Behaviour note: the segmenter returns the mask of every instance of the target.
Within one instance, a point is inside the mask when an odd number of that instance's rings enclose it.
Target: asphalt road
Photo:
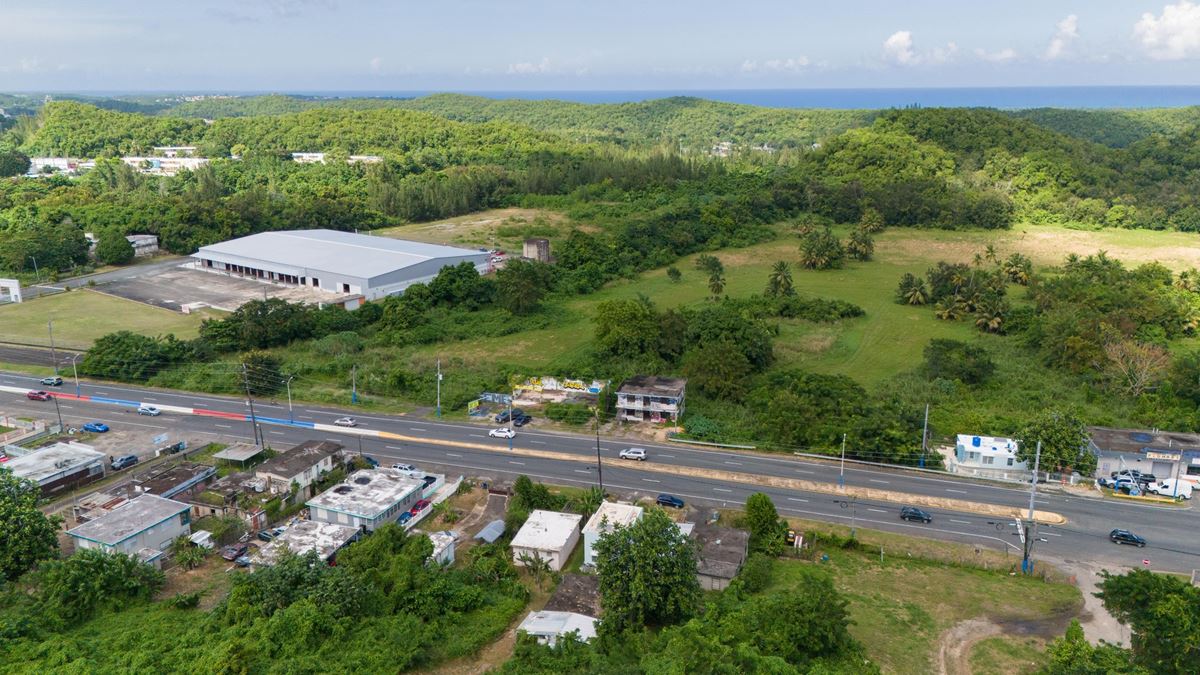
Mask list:
[[[354,415],[363,429],[384,431],[414,439],[402,441],[359,437],[349,434],[269,424],[260,425],[267,444],[283,446],[314,438],[334,440],[386,463],[403,461],[453,474],[508,480],[522,473],[549,483],[586,486],[598,484],[595,436],[539,431],[536,422],[519,431],[514,446],[573,455],[566,459],[531,457],[508,452],[509,441],[486,436],[491,426],[441,422],[425,418],[363,414],[347,408],[298,405],[290,412],[297,421],[326,424],[343,415]],[[1008,552],[1018,561],[1020,543],[1011,523],[967,512],[931,509],[933,524],[907,523],[898,519],[899,503],[864,500],[848,502],[826,492],[810,492],[605,465],[602,477],[606,490],[629,498],[671,492],[699,509],[741,504],[754,492],[767,492],[783,514],[961,542]],[[1153,569],[1187,572],[1200,567],[1200,542],[1195,541],[1197,515],[1189,508],[1155,507],[1039,489],[1036,508],[1066,515],[1065,526],[1041,526],[1035,553],[1063,560],[1105,564],[1111,568],[1141,567],[1145,558]],[[840,467],[834,462],[667,444],[641,444],[655,464],[799,479],[837,484]],[[944,475],[847,463],[843,480],[848,485],[1015,507],[1028,508],[1029,490]],[[166,413],[158,417],[138,416],[131,407],[63,399],[60,404],[66,424],[75,426],[91,419],[159,432],[182,431],[212,435],[215,439],[251,441],[253,432],[249,421]],[[245,400],[126,386],[82,383],[81,394],[246,414]],[[0,410],[54,418],[53,403],[29,401],[18,394],[0,393]],[[1129,528],[1146,538],[1150,545],[1143,549],[1109,543],[1107,533],[1114,527]],[[286,402],[255,401],[256,415],[286,419],[290,416]],[[35,377],[0,372],[0,385],[40,388]],[[614,459],[628,441],[600,437],[601,456]],[[75,386],[68,378],[60,391],[74,394]]]
[[[93,282],[97,285],[136,278],[145,275],[154,273],[174,267],[186,262],[187,258],[173,257],[161,259],[150,262],[126,266],[107,272],[70,278],[55,282],[49,282],[22,287],[22,294],[26,300],[31,300],[41,295],[60,292],[63,287],[76,288],[81,287]]]

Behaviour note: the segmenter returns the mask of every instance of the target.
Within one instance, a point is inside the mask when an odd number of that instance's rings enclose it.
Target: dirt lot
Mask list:
[[[197,303],[220,310],[232,312],[247,301],[269,297],[277,297],[293,302],[331,302],[343,296],[299,287],[278,285],[180,267],[163,271],[116,281],[97,287],[100,292],[156,306],[178,311],[185,305]]]

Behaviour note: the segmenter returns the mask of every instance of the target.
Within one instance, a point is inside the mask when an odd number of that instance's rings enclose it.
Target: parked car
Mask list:
[[[927,512],[919,508],[910,506],[904,506],[899,513],[902,520],[928,523],[932,523],[932,516]]]
[[[1127,530],[1121,529],[1115,529],[1110,532],[1109,538],[1113,543],[1134,545],[1138,547],[1145,547],[1147,541],[1139,536]]]
[[[646,450],[641,448],[627,448],[620,451],[619,456],[622,459],[641,461],[646,460],[647,456]]]
[[[221,557],[231,562],[244,555],[248,552],[248,546],[242,542],[224,547],[221,551]]]
[[[507,427],[501,427],[489,431],[489,436],[495,438],[503,438],[510,439],[515,437],[515,431]]]
[[[415,472],[419,470],[414,465],[402,463],[395,463],[391,465],[392,469],[408,472]]]
[[[149,405],[140,405],[136,412],[140,415],[154,416],[158,416],[161,414],[161,410],[155,406]]]
[[[39,401],[46,401],[50,400],[50,394],[44,391],[37,390],[35,391],[29,391],[26,395],[27,399]]]
[[[512,418],[522,416],[526,413],[519,409],[513,409],[510,416],[510,411],[505,410],[495,416],[494,421],[497,423],[503,423],[507,422]]]
[[[338,426],[347,427],[356,427],[357,423],[356,419],[352,417],[347,416],[339,418],[334,421],[334,425]]]
[[[656,504],[662,506],[668,506],[683,509],[686,503],[680,498],[669,494],[659,494],[656,500]]]
[[[430,505],[430,500],[426,499],[421,499],[416,502],[410,511],[414,516],[424,509]]]
[[[379,461],[371,456],[363,455],[360,457],[372,468],[378,468],[380,465]]]
[[[424,485],[422,489],[426,489],[438,480],[436,476],[431,476],[427,475],[422,478]]]
[[[1193,486],[1191,482],[1173,478],[1169,478],[1153,484],[1146,491],[1162,496],[1169,497],[1178,497],[1189,500],[1192,498]]]
[[[275,535],[272,530],[263,530],[258,533],[257,536],[258,539],[265,542],[269,542],[274,539]]]
[[[412,519],[413,515],[411,511],[405,511],[400,515],[398,519],[398,523],[402,525],[405,524]]]
[[[1113,471],[1110,475],[1113,479],[1128,478],[1135,481],[1149,483],[1156,482],[1157,478],[1153,474],[1145,473],[1135,469],[1128,469],[1121,471]]]
[[[239,567],[248,567],[253,563],[248,555],[241,555],[236,558],[233,562]]]
[[[82,429],[85,431],[95,433],[104,433],[109,431],[108,425],[98,421],[91,421],[93,422],[88,422],[82,425]]]
[[[63,379],[58,376],[51,376],[40,379],[40,383],[45,386],[61,386],[63,383]]]
[[[517,427],[521,427],[531,422],[534,419],[531,415],[523,414],[519,416],[514,416],[514,419],[512,421],[513,426]]]
[[[137,464],[139,460],[137,456],[133,454],[126,454],[114,458],[111,462],[111,470],[120,470]]]

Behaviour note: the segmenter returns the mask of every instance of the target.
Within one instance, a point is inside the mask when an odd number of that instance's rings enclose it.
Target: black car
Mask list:
[[[515,427],[521,427],[527,424],[533,420],[533,417],[523,413],[519,416],[514,413],[514,417],[511,424]]]
[[[906,506],[900,510],[900,519],[908,521],[914,521],[928,523],[932,523],[932,516],[923,510],[916,507]]]
[[[1145,547],[1146,543],[1145,539],[1127,530],[1119,529],[1115,529],[1110,532],[1109,538],[1113,543],[1134,545],[1140,547]]]
[[[659,494],[656,500],[656,504],[660,506],[668,506],[681,509],[685,507],[685,503],[681,498],[668,494]]]
[[[1139,483],[1152,483],[1157,482],[1157,478],[1153,474],[1143,473],[1134,469],[1124,470],[1126,471],[1113,472],[1109,475],[1114,479],[1121,477],[1127,477]]]
[[[525,414],[521,409],[512,409],[511,411],[505,410],[495,416],[494,421],[497,423],[503,423],[507,422],[511,419],[515,419],[524,416]]]

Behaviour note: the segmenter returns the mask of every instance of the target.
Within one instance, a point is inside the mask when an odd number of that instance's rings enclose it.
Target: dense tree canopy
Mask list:
[[[47,516],[37,507],[41,488],[32,481],[14,476],[11,471],[0,466],[0,523],[4,523],[0,530],[0,582],[15,580],[29,570],[36,562],[53,557],[58,549],[57,535],[59,522],[57,518]]]

